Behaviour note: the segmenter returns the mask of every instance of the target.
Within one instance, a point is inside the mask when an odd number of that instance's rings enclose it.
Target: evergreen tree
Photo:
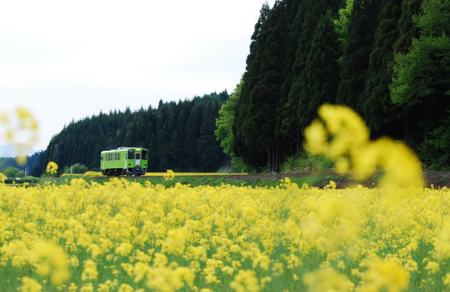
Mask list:
[[[301,88],[298,112],[300,128],[305,129],[312,121],[316,117],[318,108],[325,103],[334,102],[336,96],[339,79],[339,67],[337,61],[339,57],[339,47],[338,38],[331,20],[331,11],[326,14],[316,15],[318,22],[312,36],[311,45],[306,60],[304,69],[300,75],[300,86]]]
[[[233,131],[236,141],[234,150],[237,155],[242,157],[246,164],[258,168],[268,165],[269,171],[276,171],[279,166],[277,145],[275,132],[276,110],[283,82],[282,73],[285,68],[287,36],[288,27],[286,20],[287,11],[285,3],[281,1],[277,1],[270,13],[267,4],[263,5],[260,18],[257,24],[250,48],[251,52],[247,60],[247,71],[244,75],[244,83],[236,117],[234,123]]]
[[[381,3],[379,0],[355,0],[353,6],[348,27],[348,36],[345,47],[343,52],[341,74],[341,80],[339,84],[336,102],[351,107],[359,113],[363,115],[363,105],[365,98],[365,80],[369,65],[369,57],[373,49],[374,39],[374,34],[377,27],[377,17],[373,16],[379,14]]]
[[[280,143],[283,156],[289,156],[294,154],[298,155],[301,144],[301,131],[299,120],[298,110],[301,90],[300,81],[300,74],[304,68],[303,64],[302,53],[305,48],[308,44],[304,40],[309,30],[304,30],[305,14],[311,1],[301,1],[297,9],[290,28],[289,40],[290,44],[287,51],[287,63],[285,77],[285,81],[282,87],[280,99],[278,104],[277,121],[277,139]]]
[[[199,132],[200,136],[197,142],[197,150],[198,164],[204,167],[205,170],[209,172],[217,170],[221,165],[222,152],[217,151],[218,143],[214,137],[215,123],[214,123],[218,109],[217,102],[213,101],[207,101],[204,108],[203,113],[202,121]]]
[[[365,87],[365,98],[362,102],[362,110],[365,121],[374,136],[387,135],[397,137],[400,135],[397,131],[402,109],[397,107],[392,103],[389,92],[389,87],[393,73],[394,48],[395,42],[399,35],[398,25],[402,12],[402,0],[383,0],[381,3],[381,9],[378,17],[379,23],[374,34],[374,43],[373,48],[369,56],[369,65],[366,76]]]
[[[149,171],[164,171],[168,169],[175,169],[181,171],[204,171],[212,169],[217,165],[223,164],[226,160],[214,136],[214,120],[224,99],[228,99],[228,95],[225,91],[219,94],[214,93],[181,102],[160,103],[158,108],[153,110],[150,106],[146,111],[142,108],[133,113],[128,107],[124,112],[118,111],[112,111],[107,115],[102,113],[98,116],[83,119],[77,122],[72,122],[51,140],[48,147],[39,157],[39,161],[33,174],[38,176],[43,173],[48,162],[53,161],[57,163],[61,171],[70,166],[79,163],[85,165],[92,170],[98,170],[100,165],[99,157],[101,151],[115,149],[121,146],[135,146],[149,148]],[[210,159],[214,162],[214,167],[200,164],[197,155],[197,144],[200,138],[200,130],[202,126],[211,130],[203,132],[202,145],[203,149],[208,149],[208,153],[214,153]],[[208,114],[204,113],[205,105],[211,103],[207,110],[214,111]],[[185,144],[190,148],[186,151]],[[191,112],[196,106],[195,113]],[[208,160],[204,156],[203,161]],[[188,119],[192,115],[192,119]]]

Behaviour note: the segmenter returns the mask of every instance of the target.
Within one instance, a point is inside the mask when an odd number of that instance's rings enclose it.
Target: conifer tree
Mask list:
[[[341,80],[339,84],[336,102],[350,107],[362,114],[363,110],[362,106],[365,98],[365,79],[369,65],[369,56],[373,49],[374,35],[377,25],[377,18],[373,15],[378,15],[380,10],[380,0],[355,0],[353,6],[348,27],[348,36],[343,53],[341,73]]]
[[[279,166],[277,145],[275,134],[276,110],[283,81],[282,71],[285,67],[287,35],[286,6],[284,2],[278,0],[270,12],[267,3],[263,5],[260,18],[255,28],[255,32],[252,38],[251,51],[247,61],[247,70],[244,76],[244,83],[236,117],[234,122],[233,133],[235,137],[235,153],[244,159],[245,163],[253,167],[261,168],[267,165],[269,171],[277,171]]]
[[[331,11],[318,17],[319,21],[314,31],[311,42],[311,46],[306,57],[305,67],[300,76],[300,84],[301,88],[298,115],[300,118],[300,125],[301,129],[306,128],[312,121],[316,117],[318,108],[325,103],[334,102],[336,96],[339,79],[338,53],[339,49],[338,37],[335,31],[331,18]]]
[[[402,0],[383,0],[378,18],[379,22],[374,34],[374,41],[373,48],[369,56],[369,64],[366,75],[364,97],[362,104],[362,110],[366,123],[374,136],[387,135],[395,137],[400,136],[397,131],[402,109],[394,105],[391,100],[389,91],[389,87],[393,74],[394,46],[399,34],[398,25],[402,12]]]

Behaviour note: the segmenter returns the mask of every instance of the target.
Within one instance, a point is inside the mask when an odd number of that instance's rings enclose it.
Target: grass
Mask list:
[[[186,173],[180,175],[177,173],[172,179],[162,176],[164,173],[159,176],[153,175],[154,176],[134,177],[128,177],[124,176],[120,178],[128,181],[137,182],[143,185],[147,182],[151,182],[152,185],[161,185],[167,188],[173,187],[177,184],[187,185],[191,187],[204,186],[219,186],[224,185],[252,187],[254,188],[259,187],[278,187],[281,183],[281,179],[269,178],[261,178],[247,177],[244,175],[231,178],[227,178],[227,176],[209,175],[202,175],[198,173],[193,175]],[[335,175],[323,174],[321,175],[313,175],[298,177],[286,175],[285,177],[289,177],[292,183],[295,183],[301,187],[304,183],[311,187],[323,187],[329,184],[330,180],[337,181],[346,181],[351,182],[350,179],[345,178]],[[108,182],[111,178],[106,176],[99,178],[87,177],[83,177],[79,175],[74,175],[70,176],[66,175],[61,177],[49,177],[37,179],[35,182],[41,184],[47,184],[66,185],[70,184],[71,180],[75,178],[83,178],[87,183],[95,182],[101,184]]]

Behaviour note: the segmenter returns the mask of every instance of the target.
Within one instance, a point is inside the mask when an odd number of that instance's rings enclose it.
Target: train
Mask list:
[[[148,168],[148,149],[140,147],[120,147],[114,150],[102,151],[101,154],[100,164],[101,168],[101,173],[108,176],[133,175],[138,176],[143,175],[147,172]]]

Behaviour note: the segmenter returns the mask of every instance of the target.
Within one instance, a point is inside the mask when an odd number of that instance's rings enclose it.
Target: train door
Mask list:
[[[135,155],[135,166],[139,166],[140,168],[141,162],[141,154],[140,152],[136,152]]]

